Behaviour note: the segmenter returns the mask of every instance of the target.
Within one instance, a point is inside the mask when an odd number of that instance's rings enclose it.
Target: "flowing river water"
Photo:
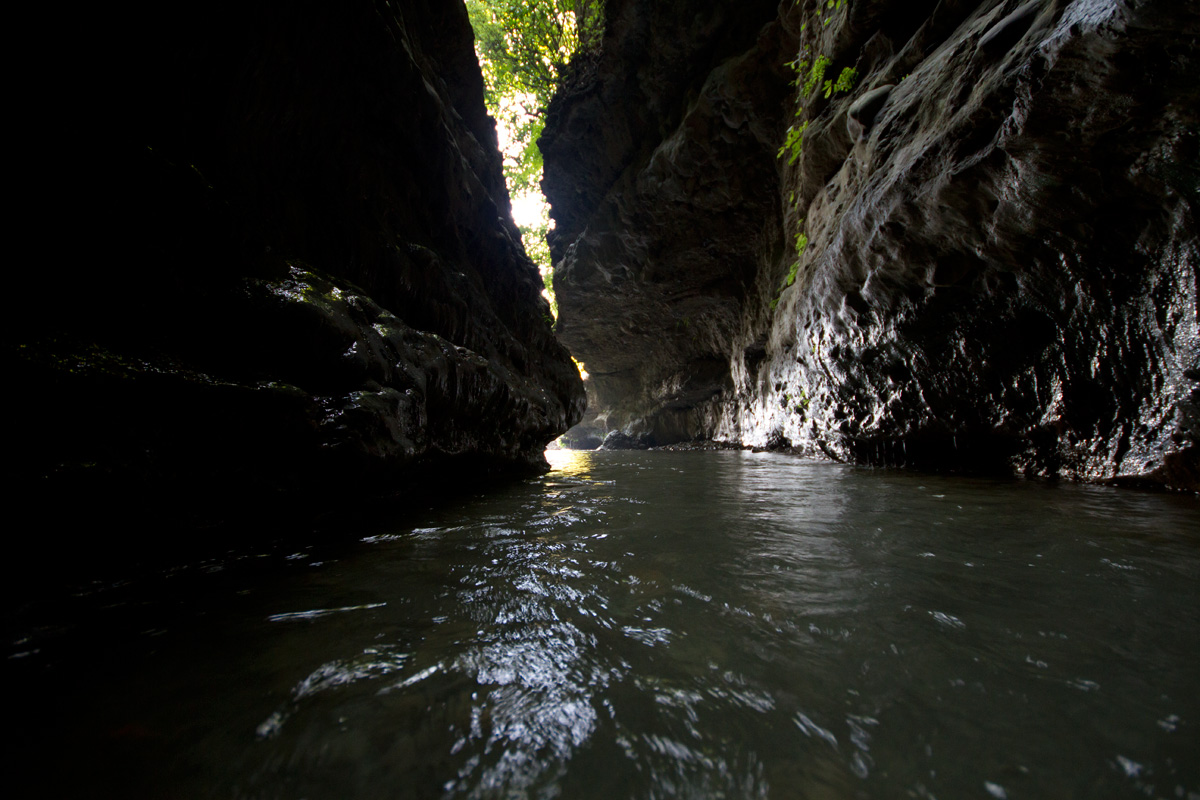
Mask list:
[[[262,570],[216,565],[162,576],[148,584],[97,589],[84,616],[15,633],[5,682],[13,698],[10,780],[35,797],[212,798],[1017,798],[1200,797],[1200,500],[1095,487],[940,477],[863,469],[750,452],[549,452],[554,471],[389,524],[363,524],[352,547],[299,549]]]

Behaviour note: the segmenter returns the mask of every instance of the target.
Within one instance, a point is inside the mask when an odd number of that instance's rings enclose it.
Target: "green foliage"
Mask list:
[[[797,223],[797,231],[794,238],[796,257],[770,305],[772,311],[776,308],[784,290],[793,285],[797,277],[800,266],[801,259],[807,247],[809,237],[803,232],[804,219],[800,219]]]
[[[808,244],[808,239],[806,234],[802,232],[797,232],[795,239],[796,259],[792,264],[786,277],[780,287],[780,292],[793,285],[796,279],[800,264],[800,260]],[[798,224],[802,226],[804,221],[800,220]]]
[[[798,260],[804,252],[808,243],[808,237],[802,230],[798,230],[795,236],[794,242]],[[794,282],[795,272],[795,266],[789,276],[787,284],[789,286]],[[803,227],[804,221],[802,218],[798,223],[798,228]]]
[[[542,158],[536,142],[544,126],[544,113],[572,58],[580,51],[598,47],[603,31],[603,0],[465,0],[476,38],[476,50],[485,81],[485,101],[490,113],[512,133],[514,152],[506,153],[505,172],[511,193],[535,190],[542,174]]]
[[[828,99],[835,93],[847,93],[851,91],[857,79],[858,74],[856,69],[847,67],[842,70],[836,82],[831,80],[826,80],[824,86],[824,97]]]
[[[536,143],[545,126],[545,110],[565,76],[569,63],[578,53],[599,48],[604,26],[604,0],[465,0],[476,39],[476,50],[485,84],[485,102],[489,112],[496,120],[504,161],[505,179],[515,206],[528,206],[529,196],[540,197],[540,183],[543,172],[543,156]],[[538,266],[554,317],[558,312],[552,281],[552,268],[546,237],[550,225],[543,197],[540,218],[519,226],[527,253]]]
[[[554,318],[558,316],[557,300],[554,292],[552,266],[547,237],[549,230],[549,220],[546,206],[542,203],[540,216],[534,221],[518,225],[527,254],[539,267],[543,282],[545,295],[550,305]]]
[[[823,55],[818,55],[810,68],[808,76],[800,93],[804,96],[810,95],[814,88],[820,84],[824,76],[825,71],[832,62],[829,58]]]
[[[578,51],[598,47],[603,30],[603,8],[601,0],[466,0],[470,20],[476,35],[476,47],[489,92],[500,95],[531,94],[544,106],[549,100],[562,78],[567,64]],[[497,103],[497,98],[490,97],[489,104]]]
[[[799,56],[787,65],[796,75],[791,84],[798,89],[800,98],[806,98],[818,87],[823,88],[823,95],[827,100],[837,93],[847,93],[852,90],[858,78],[857,69],[850,67],[843,68],[836,79],[825,79],[826,72],[833,63],[831,58],[819,53],[811,63]],[[777,152],[777,157],[782,158],[787,155],[789,164],[794,164],[799,160],[803,147],[803,138],[808,122],[800,124],[794,123],[787,130],[784,143]],[[850,0],[826,0],[817,4],[816,14],[819,18],[824,13],[823,25],[831,21],[833,14],[847,4]],[[794,116],[799,117],[805,114],[804,106],[798,106]],[[806,23],[801,26],[801,31],[808,27]]]
[[[833,60],[825,54],[817,54],[811,63],[803,58],[807,50],[802,50],[795,60],[786,64],[795,74],[792,84],[797,90],[799,101],[803,101],[820,87],[826,100],[837,94],[851,92],[858,80],[858,71],[852,67],[844,67],[838,74],[836,79],[824,77],[833,64]],[[794,237],[794,247],[796,256],[770,305],[772,311],[776,308],[784,291],[795,283],[809,239],[804,231],[804,219],[799,219]],[[783,144],[778,151],[777,158],[787,156],[789,165],[795,165],[802,154],[804,137],[808,124],[807,120],[789,125]],[[821,19],[823,25],[828,25],[834,14],[848,4],[849,0],[819,0],[815,9],[816,18]],[[805,115],[806,109],[798,103],[795,117],[799,118]],[[792,191],[788,201],[789,206],[796,204],[796,192]],[[807,398],[803,398],[797,409],[807,406]],[[801,25],[801,31],[806,30],[808,22]]]
[[[506,153],[505,164],[506,181],[511,192],[519,193],[538,189],[543,172],[543,157],[537,142],[544,128],[545,118],[540,114],[527,120],[513,129],[514,144],[519,148],[514,156]]]
[[[544,292],[550,305],[553,321],[558,318],[558,309],[556,296],[553,284],[553,269],[549,268],[550,262],[549,248],[546,242],[546,228],[536,232],[531,232],[525,228],[521,228],[523,240],[526,244],[526,249],[530,256],[540,267],[545,266],[539,270],[543,280]]]
[[[802,390],[800,396],[793,407],[793,399],[791,393],[785,393],[784,398],[784,404],[785,408],[791,408],[797,414],[803,414],[808,408],[810,404],[810,399],[807,395],[806,391]]]
[[[786,154],[790,154],[788,164],[794,164],[799,158],[802,151],[804,133],[808,125],[808,120],[803,123],[798,125],[793,125],[788,129],[784,144],[778,151],[777,156],[781,158]]]

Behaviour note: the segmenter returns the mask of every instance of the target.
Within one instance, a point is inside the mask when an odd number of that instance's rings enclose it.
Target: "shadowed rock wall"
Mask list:
[[[691,437],[699,422],[695,411],[729,386],[729,343],[739,326],[743,298],[753,285],[764,245],[779,239],[778,180],[774,156],[787,93],[787,73],[778,53],[788,48],[778,25],[763,32],[763,20],[774,16],[776,0],[734,4],[707,2],[650,3],[633,1],[607,3],[608,28],[599,59],[577,65],[577,75],[550,105],[546,132],[540,143],[547,163],[544,185],[556,226],[550,240],[559,306],[558,332],[591,373],[591,426],[603,431],[626,428],[664,442]]]
[[[1147,482],[1198,490],[1197,415],[1200,405],[1196,216],[1200,193],[1200,8],[1178,0],[1078,0],[897,2],[852,0],[818,17],[815,2],[787,3],[754,14],[758,33],[711,54],[706,75],[670,98],[660,97],[662,133],[619,164],[597,143],[602,120],[648,104],[634,92],[614,89],[635,82],[602,59],[593,77],[559,100],[547,136],[547,184],[561,230],[556,275],[563,338],[591,372],[602,403],[596,425],[652,442],[707,437],[809,451],[855,462]],[[859,77],[848,93],[803,92],[784,63],[828,57],[827,79],[853,67]],[[582,168],[556,154],[591,151],[618,173],[610,188],[572,197],[557,190]],[[666,19],[693,19],[696,3],[653,4],[628,0],[611,26],[605,48],[618,53],[630,20],[652,7]],[[799,159],[775,158],[790,125],[808,122]],[[676,24],[648,25],[640,36],[671,41],[684,37]]]
[[[540,280],[512,222],[492,121],[487,115],[465,7],[422,0],[276,3],[261,1],[97,10],[90,20],[62,14],[54,49],[78,68],[38,105],[49,121],[33,146],[37,163],[23,235],[41,241],[37,261],[18,270],[7,359],[15,383],[19,432],[7,459],[11,482],[50,504],[90,503],[118,514],[151,505],[186,517],[217,518],[242,503],[395,493],[432,468],[536,469],[545,444],[580,418],[583,387],[567,353],[554,338]]]

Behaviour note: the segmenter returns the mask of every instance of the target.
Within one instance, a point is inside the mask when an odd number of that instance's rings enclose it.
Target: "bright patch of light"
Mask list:
[[[594,454],[590,451],[584,451],[564,449],[549,449],[545,451],[545,456],[550,465],[552,471],[571,477],[587,477],[593,467]]]
[[[534,228],[548,213],[548,208],[544,197],[539,193],[526,193],[512,198],[512,214],[515,223],[521,227]]]
[[[520,150],[520,144],[514,139],[514,131],[504,122],[512,112],[529,113],[528,109],[537,109],[537,98],[527,93],[515,93],[501,98],[499,105],[500,113],[496,115],[498,141],[500,151],[507,156],[512,157]]]

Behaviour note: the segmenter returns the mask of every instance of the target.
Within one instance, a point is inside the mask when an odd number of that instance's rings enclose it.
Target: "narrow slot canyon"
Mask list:
[[[29,246],[10,268],[8,482],[16,506],[5,563],[6,703],[19,738],[7,758],[17,798],[583,798],[1200,797],[1200,307],[1200,7],[1192,0],[248,0],[171,6],[32,10],[20,27],[45,63],[17,88],[16,235]]]

